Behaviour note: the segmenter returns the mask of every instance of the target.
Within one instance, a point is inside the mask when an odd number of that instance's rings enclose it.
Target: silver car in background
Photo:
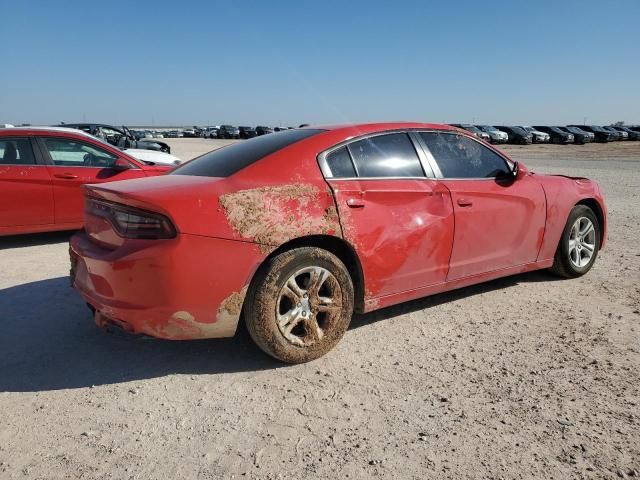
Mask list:
[[[507,143],[509,138],[507,133],[499,130],[493,126],[487,125],[476,125],[477,128],[486,133],[489,134],[490,142],[495,144],[498,143]]]
[[[482,139],[488,142],[490,141],[490,135],[487,133],[481,130],[475,126],[470,124],[449,124],[452,126],[468,131],[472,133],[477,137]]]
[[[533,143],[549,143],[551,139],[550,134],[537,130],[530,126],[519,126],[524,130],[532,135],[533,139]]]

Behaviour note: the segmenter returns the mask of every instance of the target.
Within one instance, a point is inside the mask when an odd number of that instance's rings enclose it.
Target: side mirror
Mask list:
[[[112,167],[112,169],[118,171],[122,171],[127,170],[131,168],[131,166],[129,162],[121,158],[118,158]]]
[[[515,180],[516,180],[518,176],[519,170],[519,162],[515,161],[512,167],[511,171],[511,175],[514,181]]]

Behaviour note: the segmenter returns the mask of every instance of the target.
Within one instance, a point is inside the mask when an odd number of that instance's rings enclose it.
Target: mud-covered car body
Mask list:
[[[457,129],[440,124],[390,123],[319,127],[291,130],[243,141],[200,157],[159,178],[86,186],[85,232],[74,235],[70,244],[73,284],[94,310],[97,324],[115,324],[128,331],[168,339],[231,337],[236,330],[248,289],[267,260],[292,248],[311,246],[333,253],[346,265],[353,282],[355,311],[366,312],[416,298],[517,273],[550,267],[570,210],[579,202],[590,206],[600,217],[604,245],[607,214],[598,184],[587,179],[534,174],[494,148]],[[492,177],[475,177],[475,172],[447,162],[446,157],[457,153],[469,169],[490,168]],[[139,218],[134,228],[119,219],[129,215]]]
[[[82,227],[84,198],[81,186],[88,183],[93,184],[165,174],[172,166],[150,165],[82,131],[67,128],[47,127],[19,127],[10,129],[0,129],[0,209],[0,236],[27,233],[77,229]],[[166,155],[159,152],[149,152],[153,154]]]
[[[126,149],[128,148],[154,150],[169,153],[172,151],[167,143],[153,139],[153,135],[147,131],[142,131],[140,135],[136,138],[127,127],[118,128],[111,125],[90,123],[65,123],[58,126],[63,127],[77,129],[99,138],[121,149]]]

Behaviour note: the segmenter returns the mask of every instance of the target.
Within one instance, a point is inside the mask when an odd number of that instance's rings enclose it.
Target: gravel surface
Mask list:
[[[0,238],[0,315],[4,332],[0,340],[0,478],[267,478],[627,478],[640,474],[640,141],[609,145],[505,147],[510,154],[534,170],[587,176],[600,182],[607,199],[610,219],[609,242],[589,274],[577,280],[559,280],[542,271],[516,276],[412,302],[355,318],[343,341],[325,357],[306,365],[284,366],[263,355],[242,332],[235,339],[189,342],[160,341],[101,331],[93,323],[88,309],[68,285],[67,233]],[[198,139],[169,139],[176,155],[188,159],[227,142]]]

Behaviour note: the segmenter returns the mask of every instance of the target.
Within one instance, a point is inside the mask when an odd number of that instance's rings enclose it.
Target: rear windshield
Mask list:
[[[259,136],[249,140],[245,140],[213,151],[203,155],[173,170],[170,174],[215,177],[227,177],[265,157],[294,143],[324,131],[319,129],[296,129],[283,131],[265,136]]]

